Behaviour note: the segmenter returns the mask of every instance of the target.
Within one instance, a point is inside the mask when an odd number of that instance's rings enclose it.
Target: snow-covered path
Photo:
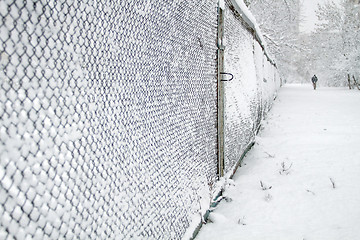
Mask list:
[[[275,102],[273,108],[264,122],[262,130],[257,138],[257,142],[253,148],[247,155],[234,177],[234,181],[229,181],[225,194],[226,198],[210,216],[211,223],[204,225],[196,239],[200,240],[219,239],[295,240],[349,240],[360,239],[360,92],[356,90],[351,91],[345,88],[320,88],[314,91],[310,85],[285,85],[279,92],[279,96]],[[263,185],[263,191],[260,181]]]

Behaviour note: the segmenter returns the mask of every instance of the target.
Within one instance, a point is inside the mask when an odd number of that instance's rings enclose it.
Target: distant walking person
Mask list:
[[[316,90],[316,84],[318,80],[317,75],[316,77],[315,73],[311,80],[312,81],[314,90]]]

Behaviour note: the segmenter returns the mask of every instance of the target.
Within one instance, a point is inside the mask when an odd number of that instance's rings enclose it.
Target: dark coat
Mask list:
[[[311,80],[312,80],[313,83],[316,83],[318,80],[316,76],[317,75],[314,75]]]

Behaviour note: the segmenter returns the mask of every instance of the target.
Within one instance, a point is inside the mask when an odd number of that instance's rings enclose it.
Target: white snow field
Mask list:
[[[224,194],[225,198],[210,215],[210,220],[200,231],[197,240],[205,239],[284,240],[351,240],[360,239],[360,106],[360,92],[356,90],[349,90],[345,88],[320,88],[314,92],[311,85],[285,85],[280,91],[272,109],[263,123],[263,127],[256,140],[256,144],[248,154],[232,180],[228,181]]]

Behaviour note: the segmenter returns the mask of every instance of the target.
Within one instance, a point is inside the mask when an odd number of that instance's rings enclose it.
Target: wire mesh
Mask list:
[[[226,1],[225,16],[225,33],[224,33],[226,45],[225,52],[225,72],[233,73],[234,79],[230,82],[225,82],[225,172],[230,172],[240,159],[249,143],[253,141],[260,118],[259,113],[261,109],[260,84],[256,74],[258,69],[255,68],[254,47],[254,38],[252,34],[248,29],[246,24],[242,19],[239,13],[232,10],[231,1]]]
[[[0,222],[0,239],[181,239],[194,216],[200,216],[209,205],[213,193],[212,189],[217,178],[217,82],[216,75],[217,0],[181,1],[96,0],[78,1],[68,0],[54,1],[2,0],[0,4]],[[235,76],[231,82],[225,82],[225,171],[231,170],[254,135],[264,112],[269,108],[278,80],[276,69],[266,59],[260,45],[254,39],[252,33],[227,1],[225,12],[225,71]]]
[[[0,217],[0,239],[179,239],[185,232],[193,215],[199,212],[199,192],[205,188],[209,192],[216,178],[216,1],[74,1],[70,0],[52,1],[2,0],[0,4],[0,117]]]

